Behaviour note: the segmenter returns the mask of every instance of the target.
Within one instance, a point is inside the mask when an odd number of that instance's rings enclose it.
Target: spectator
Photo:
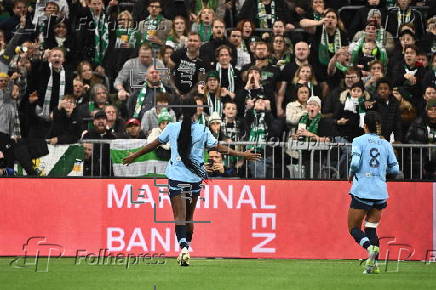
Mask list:
[[[279,19],[284,21],[288,29],[292,29],[296,27],[291,23],[293,20],[290,16],[290,12],[285,4],[283,0],[256,0],[254,1],[245,1],[238,16],[239,19],[249,19],[255,23],[255,27],[263,29],[271,28],[275,20]]]
[[[380,114],[381,118],[381,128],[382,126],[381,134],[385,139],[391,142],[402,142],[402,133],[401,128],[399,108],[399,103],[392,94],[392,87],[388,79],[382,78],[377,81],[376,88],[376,102],[370,109],[376,111]]]
[[[149,110],[153,107],[157,93],[170,93],[170,89],[162,84],[161,77],[159,73],[154,66],[150,66],[147,70],[146,79],[145,83],[140,91],[136,94],[128,99],[127,104],[127,108],[128,116],[136,118],[141,119],[145,112]],[[174,103],[170,101],[170,105]]]
[[[431,100],[436,100],[436,88],[433,86],[427,86],[424,91],[423,98],[423,99],[420,103],[422,104],[416,108],[417,110],[417,116],[424,116],[426,113],[426,104]]]
[[[156,105],[151,109],[145,112],[145,113],[142,118],[141,123],[142,131],[144,132],[145,136],[149,136],[150,132],[151,134],[152,129],[157,128],[159,125],[158,120],[158,116],[161,112],[164,109],[168,109],[166,108],[169,104],[169,99],[167,94],[162,93],[158,93],[156,96]],[[171,115],[172,120],[175,120],[175,113],[171,108],[169,111],[170,117]]]
[[[412,124],[407,132],[405,138],[407,143],[412,144],[436,144],[436,99],[432,99],[427,102],[425,115],[418,117]]]
[[[290,42],[287,43],[284,36],[280,35],[277,35],[272,37],[272,47],[273,51],[270,59],[270,63],[277,66],[282,71],[284,67],[286,64],[290,63],[293,58],[293,56],[289,48],[291,44]]]
[[[212,36],[209,41],[203,44],[200,49],[200,58],[205,62],[207,66],[214,67],[216,63],[216,49],[222,45],[226,45],[231,48],[231,54],[232,62],[231,60],[232,65],[235,65],[237,60],[237,51],[235,47],[225,38],[225,25],[223,21],[219,19],[214,19],[212,26]]]
[[[269,98],[272,107],[275,111],[277,107],[276,105],[277,85],[279,80],[280,70],[276,67],[270,64],[268,60],[270,53],[269,48],[267,43],[263,42],[256,42],[255,47],[255,60],[252,64],[244,66],[242,70],[242,79],[245,81],[249,71],[254,65],[260,73],[260,84],[263,88],[265,96]]]
[[[232,64],[230,63],[232,59],[231,54],[231,48],[225,45],[220,45],[216,50],[216,58],[217,62],[214,69],[218,72],[220,82],[221,94],[222,99],[227,98],[234,100],[235,96],[235,92],[238,88],[239,84],[239,71],[233,68]]]
[[[118,99],[121,101],[126,101],[129,96],[134,94],[141,88],[144,81],[146,72],[149,67],[153,65],[159,68],[163,68],[164,67],[163,63],[159,60],[153,59],[152,54],[152,50],[150,46],[146,44],[142,44],[140,48],[139,47],[138,57],[130,59],[124,63],[123,67],[119,72],[117,77],[114,82],[114,87],[118,92]]]
[[[234,169],[232,168],[226,168],[224,165],[222,154],[218,151],[212,150],[208,152],[209,156],[208,162],[205,164],[205,168],[207,172],[209,177],[215,178],[224,177],[233,177],[235,176]]]
[[[224,103],[223,114],[224,114],[224,118],[222,123],[221,130],[225,136],[226,136],[234,142],[242,141],[247,139],[248,135],[247,125],[244,118],[237,117],[237,107],[236,103],[232,101],[227,101],[229,102]]]
[[[216,11],[216,17],[220,19],[224,19],[226,7],[225,6],[225,0],[188,0],[187,6],[188,14],[191,20],[194,21],[197,19],[197,15],[200,15],[202,10],[205,9],[209,9],[213,11]]]
[[[364,81],[366,91],[367,91],[373,96],[377,95],[376,94],[376,84],[379,79],[385,76],[385,71],[386,71],[385,67],[382,63],[381,61],[375,60],[369,63],[369,74],[366,75],[368,76],[362,77],[362,81]]]
[[[299,121],[303,115],[307,113],[307,101],[311,96],[311,92],[309,87],[305,84],[297,85],[296,96],[296,100],[288,103],[286,106],[286,121],[289,126],[295,129]]]
[[[212,25],[215,19],[216,19],[216,15],[213,9],[206,8],[202,8],[204,9],[201,9],[196,20],[192,25],[191,32],[193,32],[197,33],[200,37],[201,43],[204,43],[203,44],[207,42],[211,39],[212,33]]]
[[[366,0],[365,6],[361,8],[355,13],[351,24],[349,30],[352,36],[359,31],[364,29],[365,24],[372,16],[377,15],[380,19],[380,24],[386,17],[386,4],[380,2],[385,2],[380,0]]]
[[[49,30],[46,32],[47,36],[43,46],[46,49],[52,49],[56,47],[62,48],[65,53],[65,66],[72,68],[75,68],[77,64],[77,60],[74,55],[77,53],[77,49],[74,44],[74,38],[71,30],[70,22],[66,19],[62,17],[54,17],[53,24],[49,26]]]
[[[296,92],[298,87],[302,85],[306,85],[309,87],[311,96],[321,96],[321,92],[316,79],[315,78],[313,70],[310,65],[301,65],[297,70],[292,80],[285,93],[285,99],[284,104],[285,108],[289,102],[295,101],[297,96]]]
[[[197,83],[201,77],[202,72],[204,74],[206,68],[206,64],[199,58],[200,48],[200,39],[198,34],[192,32],[188,34],[188,39],[186,48],[182,48],[178,49],[175,53],[171,55],[170,60],[170,66],[172,69],[172,73],[174,77],[174,82],[177,95],[184,95],[188,93]]]
[[[103,107],[107,117],[107,129],[111,131],[112,134],[116,136],[122,133],[124,128],[124,124],[125,122],[119,115],[117,107],[113,105],[107,105]]]
[[[306,107],[307,111],[307,114],[302,115],[298,123],[298,127],[296,133],[292,136],[294,139],[305,140],[314,140],[322,142],[327,142],[330,140],[329,136],[335,136],[336,132],[332,130],[331,125],[326,118],[322,118],[321,113],[321,101],[319,97],[313,96],[308,99]]]
[[[310,63],[309,60],[310,52],[310,48],[308,42],[300,41],[295,44],[294,48],[295,58],[291,63],[285,65],[280,75],[279,80],[281,82],[277,97],[277,116],[284,116],[284,102],[285,94],[288,84],[292,83],[292,78],[294,77],[296,72],[300,66],[305,65],[311,65],[314,72],[315,79],[317,80],[319,84],[322,89],[322,96],[326,95],[328,88],[326,81],[325,82],[326,76],[325,78],[326,73],[321,70],[314,62]]]
[[[92,173],[93,176],[112,176],[112,171],[110,159],[110,153],[109,144],[101,143],[94,143],[93,146],[93,150],[91,163]],[[90,139],[100,139],[104,140],[109,139],[115,139],[116,137],[106,128],[107,124],[107,117],[105,111],[97,111],[94,116],[93,127],[89,131],[85,131],[85,133],[82,138],[83,140]]]
[[[105,7],[102,0],[89,0],[86,7],[82,7],[82,5],[78,3],[72,6],[72,12],[75,17],[77,22],[75,27],[77,47],[80,48],[77,52],[77,57],[82,60],[87,60],[97,67],[103,65],[106,61],[107,54],[106,54],[109,43],[109,17],[105,12]],[[114,1],[110,1],[110,5],[113,5]]]
[[[236,69],[241,70],[244,65],[251,63],[251,58],[250,54],[243,41],[242,40],[242,31],[241,31],[237,29],[233,29],[231,30],[230,31],[230,35],[229,39],[230,43],[234,45],[236,47],[237,51],[238,58],[235,67]]]
[[[9,41],[12,37],[15,31],[17,26],[20,22],[20,18],[23,16],[26,16],[27,10],[27,5],[25,1],[23,0],[17,0],[13,2],[13,15],[10,17],[0,21],[0,28],[5,34],[5,39]]]
[[[0,73],[0,151],[4,153],[2,153],[2,159],[5,163],[3,168],[8,167],[13,167],[13,157],[10,149],[15,142],[12,141],[20,138],[19,123],[17,108],[12,97],[13,81],[9,79],[8,75],[4,73]]]
[[[148,43],[152,47],[159,47],[164,45],[169,33],[172,26],[172,21],[167,19],[161,14],[162,10],[161,4],[159,0],[149,0],[148,3],[147,10],[149,14],[146,19],[139,22],[139,30],[143,35],[143,42]]]
[[[165,107],[163,108],[158,117],[158,127],[152,129],[147,139],[147,143],[150,143],[158,138],[158,137],[163,131],[169,123],[174,121],[173,117],[169,114]],[[171,156],[170,145],[169,141],[168,143],[160,145],[154,152],[155,152],[158,157],[162,160],[169,160]]]
[[[421,97],[422,93],[421,84],[423,80],[425,72],[424,68],[418,65],[416,60],[417,50],[416,45],[406,45],[405,48],[404,58],[401,62],[396,65],[394,70],[392,74],[393,83],[394,87],[400,87],[404,88],[404,93],[403,97],[407,99],[412,102],[415,107],[419,106],[418,102]]]
[[[411,24],[416,30],[416,34],[418,39],[420,39],[424,36],[425,30],[423,17],[420,11],[414,8],[410,7],[411,0],[397,0],[397,7],[390,9],[388,12],[386,20],[386,30],[392,33],[395,38],[399,36],[399,29],[401,25],[406,24]]]
[[[165,45],[167,45],[171,47],[175,50],[185,47],[188,40],[188,26],[186,20],[183,16],[177,15],[179,16],[176,16],[173,22],[172,28],[166,40]]]
[[[29,137],[34,138],[45,138],[51,125],[53,110],[58,106],[60,98],[67,94],[72,94],[73,76],[72,71],[63,68],[63,64],[65,59],[63,49],[55,48],[45,52],[43,61],[34,61],[32,64],[32,70],[29,80],[28,97],[24,99],[24,112],[29,119],[27,126],[29,127]],[[48,58],[48,62],[44,59]]]
[[[259,145],[259,143],[266,142],[268,139],[268,135],[271,129],[272,119],[271,105],[270,100],[266,99],[261,95],[257,95],[256,99],[251,98],[246,100],[246,106],[245,117],[249,131],[248,142],[253,142],[257,145],[246,146],[249,149],[266,153],[263,160],[255,161],[248,164],[251,176],[255,178],[265,178],[270,176],[269,170],[272,168],[273,159],[269,151],[265,150],[265,145]]]
[[[256,27],[253,21],[246,19],[241,19],[243,20],[239,20],[236,28],[242,32],[242,39],[247,52],[250,52],[249,47],[251,40],[254,35]]]
[[[204,89],[200,84],[198,94],[203,96],[205,101],[209,107],[205,107],[205,111],[209,116],[213,112],[217,112],[220,117],[222,114],[222,108],[224,101],[221,97],[221,93],[222,91],[220,85],[220,81],[218,73],[215,71],[211,71],[207,73],[206,83]]]
[[[207,126],[207,120],[209,119],[209,115],[204,111],[205,107],[204,108],[205,102],[205,101],[203,97],[199,95],[199,96],[194,97],[197,107],[196,112],[196,118],[198,123],[203,125]]]
[[[76,109],[76,101],[73,95],[65,95],[63,99],[59,103],[57,108],[53,112],[53,120],[52,125],[49,132],[47,136],[48,143],[52,145],[72,144],[77,142],[80,137],[82,131],[80,123],[78,119],[78,113]]]
[[[145,139],[146,137],[144,133],[141,129],[141,125],[139,120],[135,118],[131,118],[126,122],[125,123],[125,130],[122,134],[117,134],[117,138],[124,139]]]
[[[366,25],[364,33],[361,38],[359,38],[352,49],[352,63],[354,66],[358,66],[364,71],[368,71],[369,63],[374,60],[380,60],[384,66],[387,66],[387,54],[385,49],[380,43],[377,43],[377,26],[376,22],[368,22],[368,24]]]
[[[104,85],[100,84],[95,84],[90,91],[92,99],[87,103],[83,103],[78,107],[79,120],[81,124],[83,130],[92,128],[94,116],[97,111],[104,110],[105,105],[109,104],[108,97],[108,90]]]
[[[76,104],[79,105],[90,102],[89,101],[89,86],[85,86],[83,81],[81,78],[77,77],[73,79],[73,96],[74,96],[76,100]]]
[[[363,122],[365,114],[365,93],[363,83],[357,82],[352,85],[351,89],[350,96],[345,99],[342,106],[336,115],[336,123],[338,132],[341,137],[345,139],[346,143],[352,143],[353,139],[363,134]]]
[[[231,141],[228,136],[224,135],[223,131],[222,130],[222,120],[220,116],[217,112],[212,112],[208,120],[208,126],[213,136],[219,141]]]
[[[353,84],[361,80],[361,72],[357,67],[352,67],[347,70],[344,78],[341,82],[340,86],[332,90],[325,98],[323,102],[322,112],[324,117],[331,118],[335,116],[341,106],[341,100],[345,101],[347,97],[349,97],[351,92],[351,88]]]

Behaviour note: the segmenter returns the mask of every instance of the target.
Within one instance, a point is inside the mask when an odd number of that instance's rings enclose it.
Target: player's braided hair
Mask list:
[[[370,111],[366,113],[364,118],[364,122],[367,126],[369,131],[372,133],[376,133],[377,135],[381,135],[381,120],[380,116],[377,112],[373,111]]]
[[[199,164],[191,160],[190,158],[192,146],[192,133],[191,129],[192,123],[192,118],[196,112],[196,103],[191,97],[182,101],[183,108],[182,109],[182,118],[181,129],[177,141],[178,152],[181,158],[181,160],[184,164],[190,171],[198,176],[203,180],[207,179],[207,174],[203,167]]]

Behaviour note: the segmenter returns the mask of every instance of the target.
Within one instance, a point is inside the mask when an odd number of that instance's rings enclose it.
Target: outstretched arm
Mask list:
[[[147,153],[152,151],[157,148],[161,144],[158,138],[155,139],[155,140],[150,143],[147,144],[142,148],[138,151],[134,153],[132,153],[128,156],[124,158],[123,159],[123,164],[128,165],[131,163],[137,158]]]
[[[216,147],[216,151],[217,150],[223,154],[227,154],[231,156],[236,156],[243,157],[247,160],[260,160],[261,158],[261,154],[257,153],[253,153],[251,150],[243,151],[234,150],[227,146],[220,144],[219,143]]]

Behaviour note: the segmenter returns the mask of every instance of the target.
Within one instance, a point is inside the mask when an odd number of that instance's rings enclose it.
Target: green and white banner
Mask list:
[[[137,139],[128,140],[124,139],[118,139],[112,141],[110,148],[110,152],[112,163],[114,176],[133,177],[143,177],[145,176],[164,177],[165,170],[168,164],[169,159],[157,157],[159,156],[153,151],[141,156],[128,166],[122,164],[122,159],[130,154],[129,153],[137,151],[146,144],[145,140]]]
[[[32,160],[33,166],[40,176],[60,177],[71,176],[83,176],[83,165],[84,153],[83,146],[79,144],[73,144],[71,145],[48,145],[49,154]],[[18,165],[16,169],[18,176],[25,175],[24,170]]]

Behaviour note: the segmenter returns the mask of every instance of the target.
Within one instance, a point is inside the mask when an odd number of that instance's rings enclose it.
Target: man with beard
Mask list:
[[[101,144],[93,144],[92,162],[90,159],[92,171],[93,176],[110,176],[112,171],[110,161],[110,149],[109,144],[99,143]],[[107,124],[107,117],[105,111],[97,111],[94,116],[93,127],[89,131],[84,134],[83,139],[115,139],[115,137],[110,130],[106,128]],[[85,164],[85,168],[90,165]]]
[[[155,66],[150,66],[147,70],[145,83],[143,87],[136,95],[129,98],[127,102],[127,110],[129,118],[136,118],[141,119],[145,112],[149,110],[154,106],[155,102],[155,98],[157,93],[168,93],[171,91],[167,86],[166,88],[161,80],[160,72],[156,70]],[[174,104],[173,103],[170,99],[170,104]]]
[[[92,120],[95,113],[100,110],[104,110],[104,108],[108,103],[108,91],[106,87],[102,84],[95,84],[91,89],[91,95],[92,99],[88,102],[84,103],[78,107],[78,119],[84,131],[86,129],[92,128],[93,124]]]
[[[176,51],[171,55],[170,60],[170,65],[171,67],[177,94],[182,95],[186,94],[198,83],[199,77],[200,72],[205,72],[205,63],[199,58],[200,48],[200,36],[196,33],[190,32],[188,36],[187,48],[181,48]]]
[[[290,82],[291,83],[296,71],[297,71],[300,66],[310,64],[314,70],[315,77],[322,88],[323,96],[328,88],[325,79],[326,79],[325,74],[321,72],[317,66],[309,63],[310,50],[309,43],[302,41],[296,43],[294,47],[295,59],[290,63],[285,65],[280,75],[279,81],[281,81],[277,97],[277,117],[284,117],[285,113],[283,104],[285,95],[286,88]]]
[[[260,71],[260,84],[263,89],[264,94],[266,98],[270,100],[273,113],[277,106],[276,92],[280,75],[280,71],[277,67],[270,64],[268,59],[270,54],[267,42],[260,41],[255,43],[255,51],[254,53],[255,59],[254,63],[247,65],[242,68],[242,79],[245,80],[247,79],[248,72],[251,66],[257,67]]]
[[[232,65],[236,65],[237,57],[237,50],[234,45],[229,42],[225,37],[225,25],[223,21],[219,19],[214,19],[212,26],[212,36],[209,42],[207,42],[201,46],[200,51],[200,58],[208,65],[210,69],[214,69],[216,62],[215,53],[217,48],[222,45],[226,45],[231,48]]]

